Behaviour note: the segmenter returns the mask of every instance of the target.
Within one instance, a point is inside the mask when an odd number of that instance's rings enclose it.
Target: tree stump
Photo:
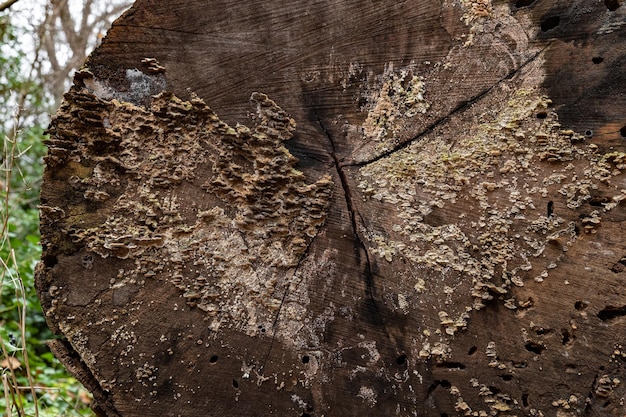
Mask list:
[[[102,416],[164,415],[171,416],[532,416],[625,415],[626,215],[626,142],[624,16],[626,9],[619,0],[536,0],[294,1],[288,2],[139,0],[116,23],[79,73],[50,126],[41,207],[42,255],[36,281],[48,323],[63,338],[50,342],[51,350],[94,395],[94,409]]]

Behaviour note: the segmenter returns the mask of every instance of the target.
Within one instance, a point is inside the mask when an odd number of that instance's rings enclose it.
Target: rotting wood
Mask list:
[[[50,347],[92,392],[102,415],[264,415],[299,416],[364,415],[434,416],[455,415],[620,415],[624,414],[625,316],[625,181],[624,106],[599,96],[594,87],[618,95],[624,6],[582,2],[427,0],[405,3],[344,1],[271,3],[215,1],[174,6],[141,0],[117,22],[101,46],[89,59],[52,123],[42,198],[42,261],[38,268],[37,285],[50,326],[67,340]],[[588,72],[575,70],[583,59]]]

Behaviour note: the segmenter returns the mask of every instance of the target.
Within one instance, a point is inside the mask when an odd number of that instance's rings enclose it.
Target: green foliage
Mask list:
[[[42,85],[31,79],[29,68],[25,65],[28,61],[19,40],[19,30],[11,26],[8,16],[0,16],[0,130],[2,149],[0,156],[0,368],[2,379],[0,401],[1,416],[54,416],[91,415],[85,389],[71,377],[49,351],[45,342],[54,337],[46,324],[34,286],[34,269],[41,255],[39,239],[38,195],[43,169],[43,124],[47,122],[45,93]]]

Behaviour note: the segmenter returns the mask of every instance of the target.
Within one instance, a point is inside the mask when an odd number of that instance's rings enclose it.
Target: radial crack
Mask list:
[[[341,183],[350,219],[353,232],[355,257],[358,264],[361,264],[361,251],[365,257],[364,275],[366,288],[365,289],[366,298],[369,305],[375,313],[376,324],[384,327],[384,323],[378,306],[375,298],[374,281],[369,253],[365,244],[358,231],[358,225],[357,216],[362,219],[358,211],[353,203],[352,194],[344,171],[337,156],[335,144],[332,137],[317,114],[315,113],[316,120],[327,137],[331,147],[331,155]]]
[[[365,161],[357,162],[350,162],[340,165],[338,169],[350,166],[362,167],[378,161],[396,152],[401,150],[422,139],[440,126],[448,122],[453,116],[466,110],[486,96],[496,87],[500,85],[504,82],[511,79],[523,69],[539,57],[551,44],[550,43],[525,61],[519,66],[497,81],[489,87],[467,100],[460,103],[448,113],[444,116],[436,120],[419,133],[412,138],[401,143],[393,148]]]

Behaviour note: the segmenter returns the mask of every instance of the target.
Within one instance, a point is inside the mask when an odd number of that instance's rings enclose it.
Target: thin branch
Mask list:
[[[82,14],[70,14],[69,0],[53,0],[48,3],[48,12],[41,26],[40,37],[40,44],[48,59],[49,70],[41,74],[41,78],[46,81],[46,90],[54,96],[56,106],[67,88],[71,72],[82,64],[90,51],[92,45],[98,42],[91,42],[98,32],[103,32],[111,26],[111,20],[129,7],[132,2],[125,0],[117,0],[103,9],[94,7],[98,3],[93,0],[83,0]]]
[[[91,31],[91,28],[89,24],[89,17],[92,12],[92,0],[88,0],[84,2],[83,6],[81,22],[79,26],[80,27],[79,32],[83,37],[86,32],[88,38]]]
[[[39,45],[44,48],[53,73],[57,73],[60,67],[57,57],[56,50],[56,34],[54,28],[55,13],[52,6],[48,5],[46,9],[45,19],[41,24],[39,32]]]
[[[76,32],[75,23],[71,15],[69,7],[69,3],[67,0],[63,0],[60,2],[54,2],[54,15],[59,18],[62,30],[65,35],[66,40],[70,48],[74,54],[81,53],[82,51],[82,43],[80,39],[80,34]]]
[[[0,4],[0,12],[8,9],[19,0],[8,0]]]

